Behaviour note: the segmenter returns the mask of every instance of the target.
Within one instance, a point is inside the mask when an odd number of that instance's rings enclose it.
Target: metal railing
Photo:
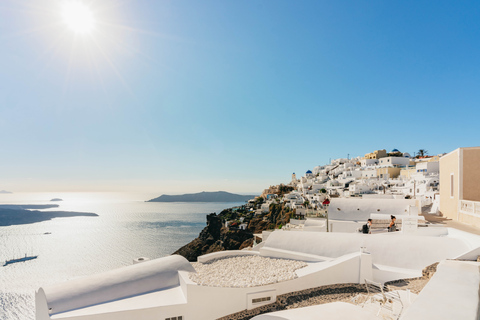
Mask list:
[[[466,214],[478,217],[480,217],[480,202],[476,201],[460,200],[459,203],[460,208],[459,209],[460,213]]]

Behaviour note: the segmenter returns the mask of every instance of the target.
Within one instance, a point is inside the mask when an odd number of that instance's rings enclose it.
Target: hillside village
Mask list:
[[[281,205],[289,217],[303,219],[310,217],[326,217],[330,201],[335,198],[366,198],[377,197],[404,199],[415,199],[420,212],[427,209],[430,213],[439,214],[439,159],[443,154],[428,156],[426,150],[420,149],[417,156],[413,157],[408,153],[394,149],[389,152],[382,148],[366,154],[362,157],[333,159],[330,164],[315,167],[298,178],[293,172],[291,181],[287,184],[271,186],[263,191],[260,197],[249,200],[245,207],[232,208],[235,213],[224,211],[220,215],[225,221],[226,227],[254,232],[281,227],[285,226],[288,221],[272,222],[262,228],[258,228],[258,220],[254,219],[252,225],[251,221],[255,217],[261,217],[267,221],[271,218],[272,204]]]
[[[358,157],[350,159],[341,158],[332,160],[330,164],[314,167],[298,179],[295,173],[292,174],[292,180],[288,185],[294,190],[279,199],[278,196],[281,186],[273,186],[264,190],[261,196],[267,201],[261,205],[260,212],[267,212],[270,204],[276,202],[284,202],[286,207],[295,209],[296,215],[303,216],[308,212],[312,213],[316,210],[325,209],[325,205],[330,203],[330,198],[338,198],[361,197],[366,194],[386,194],[421,200],[421,206],[436,204],[432,207],[433,212],[438,213],[439,177],[439,160],[442,155],[428,156],[423,154],[426,150],[421,150],[421,156],[413,157],[408,153],[403,153],[396,149],[389,152],[384,149],[365,154],[363,157]],[[252,199],[250,206],[256,201]]]

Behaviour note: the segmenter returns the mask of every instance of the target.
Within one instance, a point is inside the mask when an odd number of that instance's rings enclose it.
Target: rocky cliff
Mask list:
[[[239,210],[226,209],[218,215],[214,213],[207,215],[207,225],[200,233],[198,237],[178,250],[173,254],[178,254],[183,256],[190,261],[196,261],[198,256],[218,251],[229,250],[240,250],[246,247],[252,246],[254,239],[254,233],[261,233],[262,231],[281,227],[287,223],[290,219],[291,211],[287,210],[283,204],[272,204],[268,213],[257,217],[252,217],[253,213],[250,213],[243,208]],[[225,221],[234,220],[242,216],[248,224],[247,230],[242,230],[231,228],[229,229],[225,227]],[[261,241],[257,237],[257,242]]]

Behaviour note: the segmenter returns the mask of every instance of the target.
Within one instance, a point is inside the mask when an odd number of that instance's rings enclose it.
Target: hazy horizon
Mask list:
[[[204,192],[226,192],[234,194],[245,195],[259,195],[264,191],[240,192],[236,192],[228,190],[197,190],[182,192],[167,192],[151,190],[143,190],[145,191],[135,190],[128,191],[122,190],[113,190],[115,191],[107,190],[93,191],[89,190],[71,191],[53,190],[43,191],[45,190],[40,191],[36,190],[32,191],[20,191],[0,190],[0,202],[6,198],[2,198],[2,196],[10,194],[18,195],[19,194],[60,194],[58,195],[65,194],[121,194],[144,195],[158,196],[163,195],[175,195],[192,194]],[[8,191],[6,192],[1,192],[2,191]]]

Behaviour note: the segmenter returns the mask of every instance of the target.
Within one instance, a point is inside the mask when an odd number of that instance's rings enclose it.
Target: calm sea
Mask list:
[[[0,194],[0,204],[58,204],[60,207],[48,210],[87,212],[97,213],[99,217],[76,217],[60,218],[33,224],[0,227],[0,264],[9,259],[21,257],[25,255],[38,255],[38,259],[0,267],[0,319],[34,319],[34,293],[39,287],[105,271],[132,264],[133,259],[143,256],[151,259],[163,257],[170,254],[196,237],[206,224],[206,214],[213,212],[219,213],[222,209],[238,205],[241,203],[151,203],[143,201],[159,196],[156,194],[81,193],[80,193],[28,193],[23,194]],[[62,198],[62,202],[49,202],[53,198]]]

